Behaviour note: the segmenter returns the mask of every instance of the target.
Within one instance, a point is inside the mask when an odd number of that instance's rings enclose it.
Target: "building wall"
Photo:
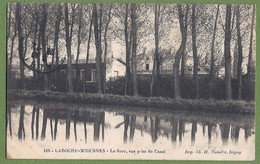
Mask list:
[[[126,66],[118,61],[119,60],[113,59],[112,58],[111,64],[109,68],[108,70],[107,68],[107,78],[112,78],[116,77],[125,76],[126,68]]]
[[[72,64],[72,71],[73,79],[76,80],[83,80],[85,78],[86,81],[91,82],[95,82],[95,73],[96,67],[95,63],[91,63],[87,64],[78,64],[76,67],[76,64]],[[57,78],[63,79],[66,78],[67,68],[67,64],[63,64],[59,70],[58,69],[58,74],[59,74]]]

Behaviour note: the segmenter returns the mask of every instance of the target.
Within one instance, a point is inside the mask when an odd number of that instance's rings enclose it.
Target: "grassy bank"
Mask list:
[[[147,98],[145,97],[139,97],[123,96],[107,94],[102,95],[98,94],[76,93],[52,92],[35,91],[15,90],[9,90],[7,93],[7,99],[10,100],[23,99],[39,101],[39,102],[50,101],[66,103],[94,104],[113,105],[139,107],[145,107],[157,109],[183,110],[192,111],[212,112],[231,113],[242,113],[253,114],[255,111],[255,102],[237,101],[216,101],[210,102],[206,100],[201,100],[179,99],[175,99],[156,97]]]

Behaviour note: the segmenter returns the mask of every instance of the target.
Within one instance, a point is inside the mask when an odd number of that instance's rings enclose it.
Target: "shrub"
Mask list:
[[[216,101],[212,102],[205,100],[180,99],[172,99],[168,98],[168,99],[161,97],[151,97],[149,98],[145,97],[141,97],[135,96],[137,97],[115,95],[109,94],[98,94],[76,93],[49,92],[37,91],[14,90],[10,91],[9,89],[8,94],[8,100],[14,100],[21,99],[41,101],[56,101],[64,103],[70,103],[93,104],[116,105],[125,106],[140,107],[144,107],[153,108],[158,110],[161,109],[180,110],[193,111],[208,112],[237,113],[244,113],[253,114],[255,111],[255,102],[237,101]]]

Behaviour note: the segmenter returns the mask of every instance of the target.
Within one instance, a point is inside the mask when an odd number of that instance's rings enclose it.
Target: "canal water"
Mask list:
[[[10,102],[7,104],[6,125],[6,150],[8,158],[31,159],[156,159],[181,160],[253,160],[255,148],[255,136],[254,115],[205,113],[182,111],[176,111],[114,106],[103,106],[68,104],[46,103],[40,104],[33,102]]]

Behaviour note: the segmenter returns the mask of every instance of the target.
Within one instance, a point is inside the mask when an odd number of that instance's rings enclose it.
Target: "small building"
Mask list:
[[[152,74],[154,61],[153,56],[154,52],[153,50],[148,52],[147,53],[144,49],[144,52],[138,55],[137,71],[137,75],[140,76],[147,76]],[[164,49],[166,50],[161,50],[159,51],[160,61],[160,73],[163,75],[172,75],[173,73],[173,66],[175,59],[175,53],[173,50],[169,49]],[[190,59],[189,59],[187,54],[186,55],[185,71],[185,75],[193,75],[193,64],[189,64],[188,65],[188,60],[190,63],[194,62]],[[210,69],[208,65],[204,66],[200,66],[199,64],[198,69],[198,75],[205,75],[209,74],[209,71]],[[181,73],[181,64],[179,68],[179,73]]]
[[[73,80],[82,81],[91,82],[95,82],[96,80],[96,63],[95,65],[94,60],[89,61],[86,65],[86,62],[83,60],[79,60],[78,64],[74,64],[76,63],[74,61],[71,66],[72,70],[72,76]],[[67,70],[67,63],[64,63],[58,71],[58,77],[59,79],[63,79],[66,78]]]
[[[122,60],[124,59],[119,58],[115,58],[112,56],[113,57],[108,59],[108,60],[106,76],[108,78],[112,78],[121,77],[125,76],[126,69],[126,65],[124,61]]]

